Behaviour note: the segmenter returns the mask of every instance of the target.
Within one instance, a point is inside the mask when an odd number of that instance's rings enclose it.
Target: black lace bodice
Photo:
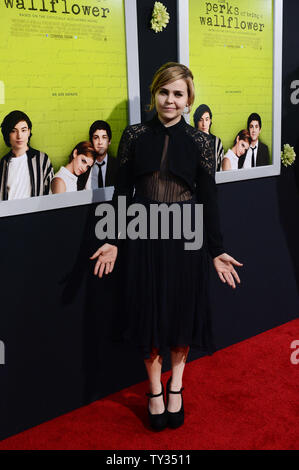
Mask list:
[[[183,118],[178,124],[166,128],[157,117],[148,123],[129,126],[125,129],[120,142],[118,152],[118,169],[113,200],[117,205],[117,195],[127,195],[129,205],[135,189],[137,194],[158,202],[174,202],[190,200],[195,193],[199,202],[204,204],[204,220],[210,253],[214,257],[224,252],[219,225],[215,178],[215,158],[210,139],[203,133],[188,125]]]

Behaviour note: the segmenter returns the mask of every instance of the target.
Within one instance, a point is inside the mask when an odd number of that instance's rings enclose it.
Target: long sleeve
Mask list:
[[[134,184],[133,152],[134,136],[133,130],[134,126],[128,126],[124,131],[121,138],[118,149],[117,159],[118,169],[117,167],[115,187],[113,197],[113,202],[114,208],[117,201],[119,195],[126,196],[129,201],[131,200],[133,194]]]
[[[216,137],[215,138],[215,148],[216,166],[216,171],[220,171],[221,167],[221,165],[224,155],[224,150],[223,145],[220,138]]]
[[[3,157],[0,162],[0,200],[5,200],[6,187],[7,167],[7,163],[4,157]]]
[[[215,157],[209,139],[203,138],[200,143],[200,162],[196,179],[196,189],[198,201],[203,204],[204,224],[207,237],[208,249],[213,259],[223,253],[224,253],[223,242],[220,226],[218,205],[217,198],[217,187],[215,181]]]
[[[109,239],[110,244],[118,245],[119,237],[118,217],[119,201],[119,196],[126,196],[126,205],[128,206],[132,199],[134,188],[134,179],[133,156],[134,134],[134,126],[128,126],[123,133],[119,144],[117,156],[117,168],[115,186],[112,201],[115,214],[115,239]],[[125,213],[121,215],[125,217]]]
[[[50,191],[50,185],[52,180],[54,176],[54,173],[52,165],[49,158],[47,154],[45,154],[43,164],[43,193],[44,195],[48,195]]]

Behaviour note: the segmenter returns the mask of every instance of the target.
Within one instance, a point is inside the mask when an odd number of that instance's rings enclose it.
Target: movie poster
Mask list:
[[[0,0],[0,60],[1,64],[0,79],[0,121],[13,110],[23,110],[32,120],[32,135],[30,146],[47,154],[53,166],[54,172],[67,163],[71,151],[78,142],[88,140],[89,127],[96,120],[105,120],[111,125],[112,137],[109,154],[115,155],[121,134],[128,121],[128,111],[125,26],[124,4],[122,0]],[[9,150],[1,136],[0,143],[0,157],[4,156]]]
[[[196,101],[193,107],[191,120],[193,125],[193,114],[200,104],[207,104],[212,114],[210,133],[218,137],[224,150],[220,162],[218,157],[218,171],[249,169],[255,166],[272,165],[272,111],[273,89],[273,7],[272,0],[255,0],[209,1],[189,0],[189,25],[190,67],[195,77]],[[252,127],[259,127],[258,144],[253,152],[245,133],[239,134],[243,130],[248,131],[248,118],[252,113],[254,118]],[[257,137],[252,129],[253,141]],[[199,109],[205,112],[205,107]],[[226,156],[226,165],[223,164]]]

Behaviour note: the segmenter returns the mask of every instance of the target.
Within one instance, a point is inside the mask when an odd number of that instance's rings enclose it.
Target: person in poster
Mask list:
[[[260,115],[256,113],[252,113],[248,118],[247,123],[247,129],[250,133],[251,141],[250,147],[244,155],[240,157],[239,162],[239,168],[251,168],[261,166],[270,165],[270,156],[268,146],[261,142],[259,138],[261,131],[262,124]]]
[[[49,194],[50,188],[50,183],[53,177],[53,170],[51,162],[46,154],[29,146],[30,139],[32,135],[32,123],[29,117],[22,111],[15,110],[6,115],[1,125],[1,129],[5,143],[11,150],[1,159],[0,166],[0,200],[6,200],[21,199]]]
[[[231,170],[239,170],[239,161],[242,156],[246,154],[251,142],[251,138],[249,132],[245,129],[239,132],[235,138],[233,147],[227,151],[227,152],[224,156],[222,163],[222,171]]]
[[[66,166],[62,166],[55,175],[51,183],[51,191],[53,194],[60,193],[78,191],[78,177],[89,171],[94,164],[96,157],[96,153],[91,143],[87,141],[82,142],[78,143],[72,151],[69,157],[69,162]]]
[[[86,189],[96,189],[104,187],[114,186],[117,167],[117,159],[108,154],[108,150],[111,143],[112,137],[111,127],[106,121],[98,120],[93,123],[90,128],[89,133],[90,142],[92,143],[97,155],[96,161],[89,174],[86,185]],[[80,179],[84,180],[84,176]]]
[[[210,129],[212,124],[212,113],[210,108],[204,104],[200,104],[194,113],[193,117],[194,121],[194,126],[203,132],[211,136],[215,152],[216,171],[220,171],[221,167],[222,159],[223,161],[224,151],[223,146],[220,138],[210,133]]]

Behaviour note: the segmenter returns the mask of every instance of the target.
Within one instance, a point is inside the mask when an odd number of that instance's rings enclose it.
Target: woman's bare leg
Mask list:
[[[182,384],[183,374],[187,357],[189,350],[189,346],[185,347],[171,348],[171,357],[172,375],[172,379],[170,385],[170,391],[178,391],[182,388]],[[181,394],[169,394],[168,411],[172,412],[176,412],[180,410],[181,406]]]
[[[155,395],[160,393],[162,389],[161,388],[161,379],[162,361],[162,357],[157,354],[154,350],[151,358],[144,361],[148,376],[149,380],[149,389],[150,393],[155,394]],[[164,404],[163,397],[162,395],[159,397],[149,399],[149,409],[151,414],[159,414],[163,413],[165,409]]]

